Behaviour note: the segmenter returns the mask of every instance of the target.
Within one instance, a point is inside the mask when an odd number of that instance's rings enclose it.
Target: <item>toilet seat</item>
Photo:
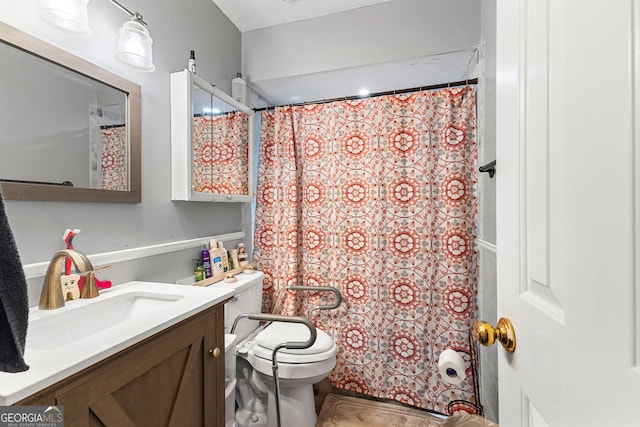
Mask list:
[[[309,329],[303,324],[278,322],[274,322],[255,336],[255,344],[252,350],[255,356],[268,360],[272,359],[273,349],[279,344],[286,342],[303,342],[309,339],[310,333]],[[325,360],[335,355],[336,349],[335,344],[329,335],[322,330],[316,329],[317,334],[315,343],[311,347],[304,349],[289,349],[283,348],[278,351],[277,358],[278,362],[297,364],[313,363]]]

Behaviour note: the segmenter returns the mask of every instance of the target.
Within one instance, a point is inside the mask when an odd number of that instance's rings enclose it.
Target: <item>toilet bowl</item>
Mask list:
[[[310,330],[304,324],[274,322],[266,326],[257,327],[257,323],[243,318],[234,332],[239,335],[239,343],[237,349],[237,398],[236,423],[238,427],[277,426],[276,405],[272,358],[274,348],[279,344],[286,342],[304,342],[310,338]],[[331,337],[323,331],[317,330],[316,341],[311,347],[304,349],[280,349],[276,354],[280,403],[280,415],[282,427],[314,427],[317,419],[313,393],[313,384],[327,377],[336,364],[336,347]],[[225,306],[225,327],[232,324],[236,317],[244,313],[260,313],[261,296],[263,273],[255,273],[251,278],[239,277],[236,287],[238,291],[234,296],[234,300]]]

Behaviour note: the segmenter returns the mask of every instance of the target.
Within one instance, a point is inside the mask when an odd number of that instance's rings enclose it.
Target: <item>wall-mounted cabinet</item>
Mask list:
[[[172,158],[172,200],[193,201],[216,201],[249,202],[254,199],[253,178],[253,140],[254,114],[253,110],[242,104],[193,73],[186,70],[171,74],[171,136]]]

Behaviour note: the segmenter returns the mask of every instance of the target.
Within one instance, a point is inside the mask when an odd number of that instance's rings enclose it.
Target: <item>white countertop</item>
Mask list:
[[[68,301],[64,307],[53,310],[41,310],[35,307],[30,310],[27,342],[24,358],[30,369],[20,373],[10,373],[0,372],[0,406],[10,405],[27,397],[128,347],[233,296],[235,289],[222,283],[201,287],[149,282],[134,281],[118,285],[106,290],[102,290],[96,299]],[[70,331],[60,330],[60,334],[50,332],[47,328],[61,328],[71,328]],[[97,309],[99,303],[102,308]]]

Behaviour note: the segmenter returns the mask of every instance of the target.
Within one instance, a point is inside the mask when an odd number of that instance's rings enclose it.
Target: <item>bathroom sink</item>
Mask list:
[[[43,310],[35,306],[30,308],[24,359],[30,367],[26,372],[14,373],[0,372],[0,406],[11,405],[49,386],[149,338],[205,310],[225,302],[233,296],[233,289],[222,286],[199,287],[157,282],[131,281],[101,291],[97,298],[68,301],[61,309]]]
[[[33,320],[29,324],[26,347],[33,350],[49,350],[69,344],[124,322],[140,320],[152,313],[158,313],[177,301],[181,300],[184,296],[179,294],[161,293],[135,291],[87,300],[69,301],[64,308],[50,311],[51,315]]]

